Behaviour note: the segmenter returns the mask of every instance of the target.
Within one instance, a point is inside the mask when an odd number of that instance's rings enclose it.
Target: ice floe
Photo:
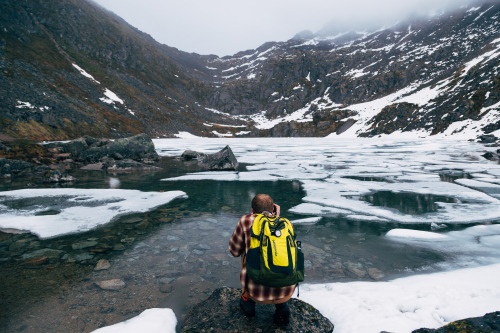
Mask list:
[[[248,163],[247,170],[238,172],[199,172],[166,179],[163,181],[199,180],[252,181],[297,180],[301,182],[306,194],[302,204],[292,208],[291,212],[307,215],[326,216],[342,215],[352,219],[382,222],[417,223],[473,223],[500,219],[500,184],[500,165],[480,157],[486,147],[477,143],[441,139],[397,140],[385,138],[376,139],[346,138],[285,138],[221,139],[159,139],[154,142],[160,155],[179,156],[186,148],[208,153],[214,153],[229,144],[240,163]],[[415,211],[400,210],[397,204],[385,204],[384,196],[393,201],[409,201],[415,205]],[[451,181],[442,181],[440,176],[448,174],[463,175],[463,179]],[[476,179],[465,179],[470,176]]]
[[[137,212],[145,212],[161,205],[166,204],[176,198],[185,197],[185,193],[181,191],[159,192],[144,192],[136,190],[104,189],[78,189],[74,188],[54,189],[28,189],[0,192],[0,228],[7,229],[27,230],[37,235],[41,238],[49,238],[66,234],[86,231],[104,224],[108,223],[119,216]]]

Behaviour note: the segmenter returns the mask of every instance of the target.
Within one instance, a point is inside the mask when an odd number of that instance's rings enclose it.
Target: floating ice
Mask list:
[[[0,228],[9,228],[21,230],[28,230],[42,238],[48,238],[70,233],[86,231],[109,222],[119,216],[137,212],[145,212],[180,197],[187,197],[183,191],[157,192],[143,192],[136,190],[98,189],[82,189],[66,188],[64,189],[28,189],[0,192]]]
[[[235,172],[199,172],[164,180],[170,181],[207,179],[240,181],[299,180],[307,194],[302,203],[289,211],[299,214],[323,216],[343,215],[352,219],[385,222],[440,224],[481,222],[500,219],[500,202],[497,187],[500,180],[500,166],[479,156],[484,152],[484,145],[469,142],[440,139],[396,140],[386,138],[376,139],[349,138],[326,138],[279,138],[211,139],[205,138],[179,139],[159,139],[154,141],[160,155],[180,156],[185,149],[192,149],[206,153],[217,152],[226,145],[230,145],[239,162],[248,164],[247,171]],[[417,203],[426,197],[433,209],[415,214],[401,211],[393,207],[368,202],[362,199],[384,191],[392,193],[393,197],[402,199],[409,198]],[[474,175],[474,180],[461,179],[450,182],[440,181],[442,171],[453,170],[455,174]]]
[[[310,217],[312,218],[307,218],[295,220],[291,221],[292,224],[314,224],[318,222],[323,218],[321,217]]]

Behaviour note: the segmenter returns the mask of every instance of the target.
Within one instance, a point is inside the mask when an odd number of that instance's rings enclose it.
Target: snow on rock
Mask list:
[[[105,97],[100,98],[101,101],[108,104],[115,104],[115,102],[122,104],[124,104],[124,101],[121,99],[113,92],[107,88],[106,88],[104,93]]]
[[[72,66],[78,70],[82,75],[88,78],[92,81],[98,84],[100,84],[100,82],[96,80],[93,76],[88,73],[83,69],[77,65],[73,63]]]

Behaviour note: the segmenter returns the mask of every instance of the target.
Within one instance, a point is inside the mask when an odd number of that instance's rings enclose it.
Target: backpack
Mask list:
[[[254,281],[265,286],[272,287],[281,287],[293,285],[304,280],[304,256],[301,250],[301,243],[296,241],[294,232],[291,224],[286,218],[273,216],[269,217],[257,213],[251,228],[251,235],[250,248],[247,253],[246,266],[248,276]]]

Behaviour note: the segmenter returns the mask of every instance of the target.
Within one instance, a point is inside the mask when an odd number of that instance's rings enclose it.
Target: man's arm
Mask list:
[[[244,252],[245,248],[245,236],[243,231],[242,222],[243,216],[239,221],[229,241],[229,250],[231,254],[235,257],[239,256]]]

